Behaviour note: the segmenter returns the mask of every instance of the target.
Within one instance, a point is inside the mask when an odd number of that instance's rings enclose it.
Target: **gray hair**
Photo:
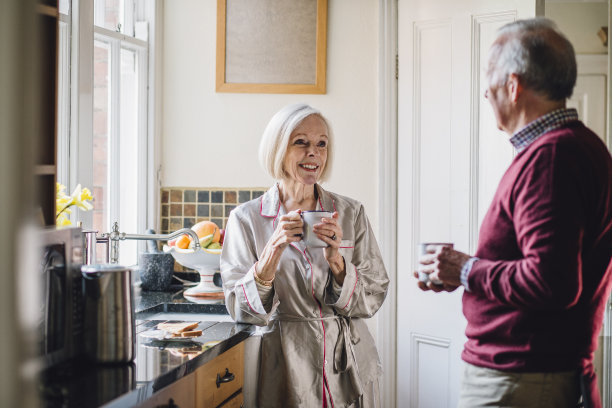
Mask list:
[[[285,179],[287,175],[283,168],[283,164],[291,134],[302,122],[306,118],[312,115],[316,115],[324,121],[327,128],[327,158],[326,163],[319,180],[322,181],[326,180],[331,171],[333,142],[332,130],[328,120],[316,109],[304,103],[298,103],[286,106],[280,110],[271,118],[264,131],[262,137],[259,147],[259,159],[262,166],[268,173],[272,177],[276,180]]]
[[[519,20],[505,25],[499,29],[497,38],[490,50],[487,74],[490,84],[498,86],[504,85],[511,73],[518,76],[525,87],[544,94],[550,99],[557,101],[571,97],[576,82],[577,70],[574,48],[565,35],[561,33],[554,22],[544,17],[524,20]]]

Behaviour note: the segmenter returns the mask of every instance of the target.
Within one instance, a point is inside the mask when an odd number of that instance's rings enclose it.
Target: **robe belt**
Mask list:
[[[330,321],[335,320],[339,327],[339,335],[334,348],[334,367],[337,372],[345,372],[351,369],[355,363],[355,355],[353,345],[358,343],[360,339],[354,326],[351,318],[345,316],[337,315],[321,317],[305,317],[278,313],[272,320],[295,322]]]

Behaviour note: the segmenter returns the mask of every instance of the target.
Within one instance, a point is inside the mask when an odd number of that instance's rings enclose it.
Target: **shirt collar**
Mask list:
[[[260,214],[263,216],[268,217],[276,217],[281,209],[280,194],[278,183],[277,183],[269,189],[262,197]],[[319,184],[314,185],[318,192],[318,198],[317,209],[334,212],[335,210],[335,205],[334,201],[328,192],[325,191]]]
[[[561,127],[570,122],[578,120],[578,114],[575,108],[562,108],[550,112],[536,119],[514,134],[510,139],[510,141],[518,152],[520,152],[544,134],[548,132]]]
[[[278,184],[274,184],[262,197],[260,214],[263,216],[268,217],[276,217],[280,209],[280,196],[279,191]]]

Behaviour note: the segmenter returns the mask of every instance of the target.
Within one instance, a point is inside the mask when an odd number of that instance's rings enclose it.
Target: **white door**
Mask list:
[[[567,102],[567,106],[576,108],[581,121],[605,141],[608,140],[606,136],[606,129],[607,99],[606,95],[607,83],[608,55],[590,55],[577,55],[578,71],[577,81],[572,96]],[[610,330],[609,326],[612,321],[610,314],[612,310],[612,298],[610,298],[603,327],[599,339],[598,348],[595,352],[593,364],[598,377],[599,386],[604,406],[609,406],[610,392],[610,387],[603,384],[611,384],[610,373],[604,371],[612,365],[610,361],[611,357],[604,351],[612,344],[609,337]]]
[[[580,119],[591,129],[605,141],[606,139],[606,112],[607,68],[608,60],[607,55],[579,55],[577,57],[577,81],[572,96],[568,101],[566,106],[576,108]]]
[[[426,241],[454,242],[457,249],[470,253],[474,252],[479,224],[486,210],[501,176],[513,157],[513,151],[506,135],[498,131],[491,108],[483,96],[486,83],[483,76],[487,51],[494,38],[496,29],[507,22],[543,14],[543,0],[398,0],[398,43],[399,65],[398,98],[398,248],[397,407],[439,408],[456,406],[461,376],[461,353],[465,339],[465,321],[461,311],[462,288],[450,294],[423,293],[417,287],[411,272],[416,269],[416,243]]]

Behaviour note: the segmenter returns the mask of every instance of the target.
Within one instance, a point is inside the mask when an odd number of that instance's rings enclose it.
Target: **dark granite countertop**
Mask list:
[[[99,365],[79,359],[45,370],[41,376],[41,384],[42,406],[51,408],[62,407],[96,408],[100,407],[115,408],[136,406],[152,396],[154,392],[180,379],[247,338],[252,330],[251,326],[227,322],[201,321],[199,327],[204,333],[190,341],[161,341],[145,337],[147,331],[155,327],[161,321],[148,319],[161,312],[227,314],[223,301],[189,300],[183,298],[183,286],[173,286],[166,292],[151,292],[135,290],[136,333],[136,357],[134,363],[114,365]]]

